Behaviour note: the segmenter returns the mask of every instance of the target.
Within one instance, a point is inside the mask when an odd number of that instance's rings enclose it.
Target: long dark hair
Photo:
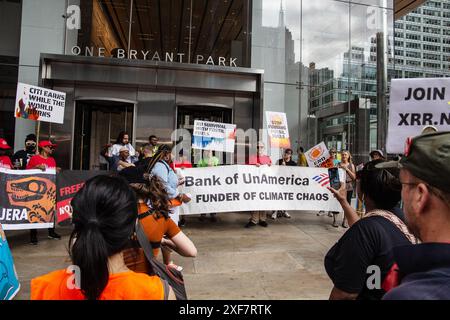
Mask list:
[[[73,215],[72,219],[74,226],[69,242],[69,251],[73,264],[79,266],[81,273],[81,291],[88,300],[97,300],[109,281],[108,258],[122,251],[127,245],[134,230],[137,214],[136,198],[134,193],[123,178],[101,175],[88,180],[82,189],[76,194],[71,203],[73,208]]]
[[[362,194],[370,198],[374,203],[377,209],[390,210],[401,200],[401,185],[398,176],[398,169],[383,169],[374,167],[378,164],[384,162],[383,158],[366,163],[362,171],[358,172],[357,177],[360,181]]]
[[[116,143],[117,144],[123,144],[123,139],[125,135],[128,135],[129,136],[128,132],[124,131],[120,132],[117,138]]]
[[[150,175],[149,179],[147,183],[147,192],[144,193],[145,197],[150,200],[152,208],[159,214],[163,216],[167,220],[169,217],[169,210],[170,212],[169,203],[169,198],[164,185],[160,178],[156,176]]]
[[[145,171],[149,173],[151,173],[151,171],[157,162],[161,161],[164,156],[172,152],[172,148],[170,146],[166,145],[161,145],[158,149],[154,156],[151,159]]]

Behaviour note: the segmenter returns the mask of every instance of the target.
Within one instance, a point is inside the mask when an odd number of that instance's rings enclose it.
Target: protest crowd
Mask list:
[[[260,226],[267,229],[270,220],[295,219],[296,211],[313,211],[318,216],[329,215],[332,227],[339,228],[338,217],[342,217],[341,226],[345,232],[324,257],[324,267],[333,285],[329,296],[330,300],[356,300],[450,299],[450,155],[450,131],[439,131],[433,126],[424,126],[419,135],[407,137],[403,154],[387,154],[385,146],[358,157],[357,164],[349,150],[339,150],[322,142],[306,151],[300,145],[294,155],[281,114],[272,113],[274,122],[269,124],[269,143],[259,140],[247,144],[244,161],[227,161],[226,153],[234,153],[236,126],[204,121],[199,122],[203,128],[194,130],[192,149],[180,148],[180,141],[170,141],[160,144],[157,135],[149,135],[147,143],[133,146],[131,135],[125,131],[119,132],[114,143],[105,144],[98,155],[101,170],[62,170],[58,165],[58,145],[49,140],[40,139],[39,133],[26,136],[23,149],[13,152],[8,140],[0,138],[0,173],[4,182],[0,220],[1,256],[6,274],[13,272],[14,268],[6,240],[8,230],[30,230],[30,244],[38,246],[38,229],[47,229],[49,239],[61,240],[61,236],[55,231],[55,226],[72,226],[68,247],[72,271],[56,270],[31,280],[31,300],[152,300],[187,299],[182,266],[174,263],[173,255],[194,258],[198,255],[196,244],[182,231],[193,217],[202,222],[218,223],[220,214],[228,212],[248,212],[249,218],[242,231]],[[17,278],[0,289],[0,299],[12,299],[19,289]],[[378,286],[373,280],[369,271],[374,268],[379,272]],[[226,137],[200,136],[221,133]],[[269,151],[275,148],[279,151],[275,156]]]
[[[73,229],[69,242],[69,253],[72,264],[80,269],[81,286],[72,288],[66,285],[71,276],[64,270],[57,270],[31,280],[31,298],[36,300],[83,299],[149,299],[153,300],[186,298],[182,275],[183,267],[174,264],[172,254],[195,258],[197,254],[196,246],[181,229],[186,225],[186,215],[180,215],[182,208],[193,200],[192,195],[183,191],[186,170],[210,170],[224,166],[221,159],[211,150],[205,150],[200,160],[195,164],[183,151],[177,152],[168,144],[159,144],[157,136],[151,135],[147,143],[135,149],[127,132],[119,132],[116,143],[105,145],[100,154],[104,161],[102,171],[86,181],[71,200]],[[373,150],[367,157],[370,161],[355,165],[349,150],[330,149],[328,161],[324,165],[325,169],[337,168],[345,174],[336,188],[330,175],[327,189],[334,196],[343,212],[341,227],[348,229],[324,257],[325,269],[334,285],[330,293],[330,299],[352,300],[357,299],[450,299],[450,161],[450,132],[437,132],[433,130],[407,140],[405,153],[389,161],[382,150]],[[37,141],[35,134],[26,136],[24,149],[12,154],[8,141],[0,138],[0,167],[11,170],[37,170],[44,173],[53,169],[57,176],[61,171],[57,164],[57,145],[48,140]],[[247,158],[246,165],[263,170],[273,167],[308,167],[304,149],[299,146],[297,161],[293,160],[293,150],[289,148],[282,149],[282,156],[274,165],[266,150],[266,144],[259,140],[256,145],[256,152]],[[253,210],[244,228],[269,227],[268,219],[292,218],[293,214],[283,210]],[[380,268],[382,285],[374,289],[368,286],[368,268],[375,265]],[[38,245],[38,229],[30,229],[30,244]],[[338,227],[336,219],[340,211],[328,211],[333,227]],[[48,228],[48,238],[61,239],[53,227]],[[210,222],[218,222],[217,212],[209,212]],[[207,221],[207,213],[200,213],[197,218],[201,221]],[[162,263],[157,259],[161,250]],[[318,215],[328,214],[322,210]]]

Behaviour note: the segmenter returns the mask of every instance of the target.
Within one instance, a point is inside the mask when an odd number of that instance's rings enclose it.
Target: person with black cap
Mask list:
[[[26,149],[17,151],[13,156],[12,159],[14,165],[14,169],[25,170],[29,161],[36,153],[37,148],[35,147],[37,146],[36,141],[36,135],[34,134],[30,134],[26,136],[25,141],[25,148]]]
[[[393,279],[401,282],[399,286],[395,286],[396,281],[392,281],[393,288],[382,298],[388,300],[450,300],[450,178],[450,131],[421,135],[408,140],[404,156],[397,162],[393,161],[378,165],[382,168],[395,167],[400,168],[400,182],[402,186],[402,197],[407,225],[413,234],[421,240],[422,244],[402,246],[393,249],[395,264],[391,270]]]
[[[51,156],[57,145],[48,140],[44,140],[39,142],[39,153],[31,158],[27,164],[26,169],[40,169],[44,171],[48,169],[54,169],[57,171],[61,170],[56,165],[55,159]],[[37,233],[37,229],[30,229],[30,242],[33,246],[38,244]],[[60,240],[61,236],[55,232],[55,228],[48,228],[48,237],[51,239],[55,239]]]

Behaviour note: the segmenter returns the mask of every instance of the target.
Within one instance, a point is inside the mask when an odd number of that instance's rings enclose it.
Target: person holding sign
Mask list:
[[[5,139],[0,138],[0,168],[12,169],[13,167],[11,160],[7,154],[7,151],[11,150],[11,147],[10,147]]]
[[[204,153],[204,157],[198,162],[197,166],[200,167],[214,167],[219,165],[219,159],[213,155],[213,151],[211,150],[205,150]],[[217,222],[216,213],[210,213],[211,222]],[[206,214],[201,214],[200,218],[199,219],[200,221],[204,221]]]
[[[285,150],[282,158],[278,160],[277,164],[279,165],[288,166],[297,166],[297,163],[294,161],[292,159],[293,150],[289,148]],[[275,220],[278,217],[284,217],[289,219],[292,217],[284,210],[280,210],[282,211],[274,211],[271,216],[271,219]]]
[[[53,152],[56,147],[56,144],[53,144],[51,141],[45,140],[40,142],[39,143],[39,154],[32,157],[27,165],[26,169],[39,169],[43,171],[50,169],[54,169],[59,172],[61,168],[57,168],[55,159],[51,156]],[[38,244],[37,233],[37,229],[30,229],[30,242],[33,246]],[[55,239],[60,240],[61,236],[55,232],[55,228],[48,228],[48,237],[51,239]]]
[[[264,143],[260,141],[257,145],[257,153],[255,156],[254,154],[249,156],[248,165],[254,165],[258,167],[262,165],[266,165],[271,166],[272,162],[269,156],[265,155],[264,151],[265,147]],[[245,226],[245,228],[250,228],[255,226],[259,224],[259,225],[263,227],[267,227],[268,225],[266,221],[266,211],[254,211],[251,215],[249,222]]]

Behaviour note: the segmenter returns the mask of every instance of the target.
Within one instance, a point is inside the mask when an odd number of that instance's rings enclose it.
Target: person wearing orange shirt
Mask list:
[[[69,240],[69,250],[74,272],[59,270],[31,280],[31,300],[154,300],[175,299],[173,291],[160,277],[130,271],[126,265],[122,253],[127,247],[134,231],[137,217],[136,198],[134,193],[123,178],[101,175],[88,180],[85,185],[75,196],[72,201],[74,229]]]

